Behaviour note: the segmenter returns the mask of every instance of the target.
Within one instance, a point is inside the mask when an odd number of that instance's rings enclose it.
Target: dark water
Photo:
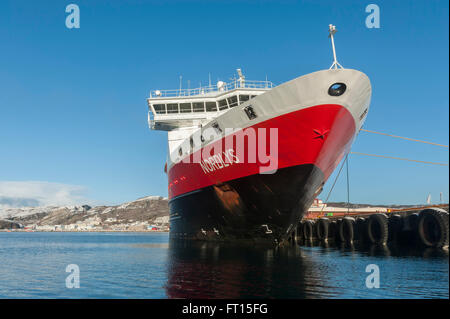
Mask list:
[[[392,248],[387,249],[373,248],[363,251],[345,248],[301,247],[274,248],[260,247],[241,247],[202,243],[198,244],[168,243],[168,235],[164,233],[0,233],[0,298],[251,298],[449,298],[449,275],[448,252],[426,250],[405,252]],[[367,288],[365,283],[367,275],[366,266],[370,264],[377,264],[380,272],[380,288]],[[80,288],[66,288],[67,264],[77,264],[80,271]]]

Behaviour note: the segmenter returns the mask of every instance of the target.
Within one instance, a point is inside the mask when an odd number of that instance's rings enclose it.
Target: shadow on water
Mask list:
[[[165,287],[168,298],[316,298],[330,295],[330,287],[323,284],[324,280],[318,280],[321,276],[321,272],[327,270],[316,266],[312,259],[302,254],[302,250],[299,246],[279,247],[260,247],[236,246],[213,243],[171,241],[169,246],[168,279]]]
[[[167,269],[167,281],[164,287],[168,298],[443,298],[448,297],[448,250],[434,249],[407,249],[396,246],[360,246],[352,244],[343,244],[337,245],[310,243],[303,246],[294,245],[285,247],[261,247],[235,246],[216,243],[173,241],[169,243]],[[379,265],[382,276],[382,289],[368,289],[365,284],[367,275],[366,266],[373,263]],[[417,285],[422,288],[410,288]]]

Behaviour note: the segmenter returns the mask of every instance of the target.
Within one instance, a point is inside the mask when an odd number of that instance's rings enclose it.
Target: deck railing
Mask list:
[[[152,90],[150,93],[150,98],[156,98],[179,97],[200,96],[204,96],[213,93],[225,92],[240,88],[251,89],[272,89],[275,85],[270,81],[254,81],[240,80],[236,80],[231,82],[225,83],[219,87],[216,85],[203,87],[192,89],[165,90]]]

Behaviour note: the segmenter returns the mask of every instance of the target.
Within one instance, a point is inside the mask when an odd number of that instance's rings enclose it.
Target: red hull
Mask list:
[[[338,164],[352,143],[355,132],[355,125],[354,118],[346,108],[340,105],[332,104],[326,104],[310,107],[266,120],[232,134],[205,147],[211,150],[205,158],[214,155],[214,149],[226,150],[226,139],[235,138],[252,128],[256,134],[256,142],[260,139],[266,141],[266,150],[269,150],[269,128],[278,128],[277,169],[281,169],[301,165],[313,164],[323,172],[325,182]],[[242,159],[234,144],[233,149],[234,154],[238,154],[238,161],[232,164],[224,165],[220,168],[216,166],[211,171],[205,170],[199,162],[192,162],[194,158],[200,158],[200,150],[190,156],[191,163],[180,162],[173,165],[168,171],[169,187],[169,199],[210,186],[257,174],[265,170],[271,170],[266,163],[260,163],[257,158],[256,163],[249,163],[247,159],[249,155],[246,147]],[[266,139],[258,135],[261,128],[265,129]]]

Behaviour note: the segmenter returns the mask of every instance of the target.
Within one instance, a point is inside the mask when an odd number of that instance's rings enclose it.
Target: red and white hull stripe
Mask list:
[[[344,106],[336,104],[323,104],[305,108],[285,114],[260,122],[236,132],[231,135],[245,134],[246,130],[253,129],[256,134],[256,140],[263,140],[267,142],[266,149],[268,151],[270,140],[269,136],[271,128],[278,128],[277,159],[277,169],[306,164],[313,164],[320,168],[324,175],[324,183],[331,174],[342,158],[349,149],[355,135],[356,126],[354,117]],[[226,136],[205,146],[213,151],[217,149],[223,150],[220,155],[209,152],[207,157],[203,152],[203,158],[216,155],[229,159],[231,163],[222,163],[221,167],[217,166],[210,170],[206,169],[198,162],[193,162],[193,158],[200,158],[203,151],[203,148],[190,155],[191,163],[180,162],[173,164],[168,170],[169,188],[169,199],[213,185],[260,173],[265,170],[271,170],[266,163],[262,163],[257,158],[255,163],[248,162],[247,147],[243,155],[238,152],[234,144],[231,149],[225,149],[225,140],[231,136]],[[264,138],[258,134],[267,134]]]

